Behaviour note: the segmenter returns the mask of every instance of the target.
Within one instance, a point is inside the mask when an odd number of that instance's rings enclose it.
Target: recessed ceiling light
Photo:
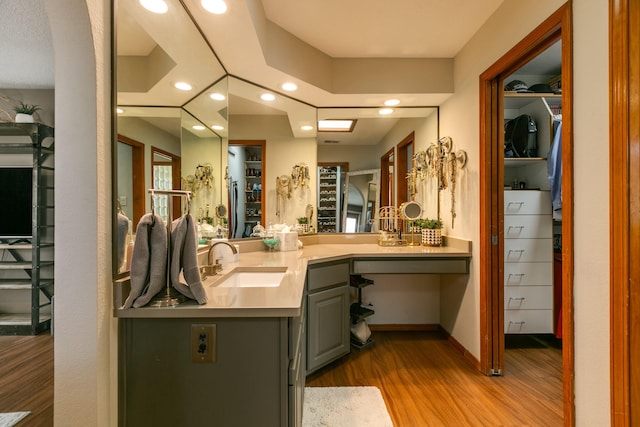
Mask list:
[[[260,98],[265,101],[271,101],[275,100],[275,95],[274,95],[270,93],[265,93],[261,95]]]
[[[303,125],[302,127],[301,125],[301,130],[308,131],[313,130],[313,126],[309,125]]]
[[[318,131],[325,132],[351,132],[355,126],[356,120],[348,119],[342,119],[338,120],[334,119],[328,119],[324,120],[318,120]]]
[[[395,106],[399,104],[400,102],[400,100],[396,99],[390,99],[385,101],[384,100],[384,105],[387,106]]]
[[[224,130],[224,127],[220,125],[212,125],[211,128],[215,130]]]
[[[226,99],[225,95],[220,93],[212,93],[211,95],[210,93],[210,98],[217,101],[222,101]]]
[[[168,12],[168,7],[164,0],[140,0],[140,4],[146,9],[154,13],[161,14]]]
[[[186,91],[190,91],[192,88],[193,87],[189,84],[185,82],[179,82],[175,83],[174,87],[180,90]]]
[[[199,125],[196,125],[192,126],[193,129],[198,130],[204,130],[205,128],[205,126]]]
[[[282,89],[286,91],[293,91],[297,90],[297,86],[295,83],[291,82],[287,82],[281,85]]]
[[[116,113],[118,114],[122,114],[124,111],[125,110],[119,107],[117,108],[116,109]]]
[[[226,3],[222,0],[201,0],[202,5],[205,10],[213,14],[223,14],[227,11],[227,7]]]
[[[391,108],[383,108],[378,111],[378,113],[381,115],[388,115],[392,113],[393,113],[394,110]]]

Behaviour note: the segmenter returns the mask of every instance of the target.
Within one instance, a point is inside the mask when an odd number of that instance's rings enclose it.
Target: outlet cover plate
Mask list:
[[[216,324],[192,324],[191,329],[190,350],[192,363],[214,363],[216,360]]]

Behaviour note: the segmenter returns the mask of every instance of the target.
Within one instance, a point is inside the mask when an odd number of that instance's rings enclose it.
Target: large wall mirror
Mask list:
[[[216,236],[235,238],[251,238],[251,230],[259,219],[263,225],[280,223],[295,224],[297,218],[307,215],[311,206],[314,214],[312,224],[317,231],[318,199],[317,167],[319,162],[349,163],[349,171],[368,171],[380,168],[381,156],[397,145],[409,132],[415,132],[416,150],[438,139],[437,107],[414,108],[397,108],[394,117],[382,117],[372,108],[319,108],[229,73],[214,53],[215,41],[205,41],[181,0],[165,0],[170,12],[163,14],[150,13],[136,0],[117,0],[114,16],[115,111],[117,110],[114,133],[114,244],[114,274],[121,275],[128,273],[127,245],[131,245],[139,218],[151,209],[151,188],[187,189],[193,193],[189,206],[190,212],[206,230]],[[362,177],[354,175],[349,178],[355,190],[347,190],[336,197],[349,201],[358,190],[363,194],[363,209],[355,232],[376,231],[369,220],[380,205],[380,194],[392,194],[395,181],[389,182],[390,188],[381,188],[379,173],[371,173],[365,187],[355,183]],[[356,118],[357,124],[349,135],[316,131],[318,118]],[[301,168],[308,168],[309,179],[298,180],[285,195],[277,185]],[[154,209],[169,219],[169,213],[162,210],[168,204],[155,194]],[[246,148],[249,141],[264,148],[259,155]],[[184,212],[187,206],[179,203],[171,216]],[[259,171],[260,179],[248,182]],[[336,216],[341,220],[345,211],[340,210]],[[346,232],[346,224],[336,231]],[[346,208],[354,203],[340,204]]]

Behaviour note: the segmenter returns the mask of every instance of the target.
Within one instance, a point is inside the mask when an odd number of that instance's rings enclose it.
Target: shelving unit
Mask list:
[[[374,281],[370,279],[367,279],[357,274],[352,274],[350,277],[350,286],[356,289],[357,297],[357,302],[352,303],[350,307],[350,315],[351,323],[355,324],[374,314],[375,311],[363,305],[362,300],[362,289],[367,286],[373,285]],[[356,348],[363,349],[368,347],[374,344],[374,341],[370,336],[367,341],[363,343],[352,336],[351,339],[351,345]]]
[[[553,227],[550,188],[547,170],[547,159],[554,137],[554,117],[561,117],[562,95],[542,93],[526,93],[504,92],[504,116],[506,121],[524,113],[531,116],[536,120],[538,158],[504,158],[504,165],[504,330],[505,334],[553,333],[553,301]]]
[[[338,232],[340,229],[340,214],[341,210],[340,195],[340,186],[341,166],[320,166],[318,169],[318,233],[327,233]]]
[[[23,166],[30,165],[32,172],[31,232],[29,236],[18,236],[0,235],[0,249],[2,253],[0,261],[0,335],[35,335],[51,328],[54,287],[54,264],[53,259],[54,233],[53,228],[54,216],[54,131],[52,127],[36,123],[0,123],[0,152],[2,159],[0,167],[18,165]]]
[[[264,184],[262,154],[262,150],[258,147],[246,148],[244,165],[245,169],[243,190],[244,194],[244,221],[245,233],[253,228],[259,222],[264,225],[264,201],[262,195],[262,189]]]

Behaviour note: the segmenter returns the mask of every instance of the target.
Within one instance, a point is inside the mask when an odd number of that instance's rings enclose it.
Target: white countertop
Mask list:
[[[239,253],[238,262],[223,264],[223,270],[214,276],[207,277],[203,282],[207,292],[208,302],[200,306],[194,301],[189,300],[175,307],[148,307],[114,310],[114,316],[122,318],[152,318],[239,317],[285,317],[298,316],[300,312],[307,268],[309,264],[355,258],[429,258],[456,257],[471,258],[470,242],[457,240],[454,244],[443,247],[405,246],[381,246],[375,243],[327,243],[305,244],[304,248],[296,251],[282,252],[269,252],[262,250]],[[285,276],[279,287],[216,287],[236,267],[262,267],[288,267]],[[116,282],[116,286],[122,286],[122,282]]]

